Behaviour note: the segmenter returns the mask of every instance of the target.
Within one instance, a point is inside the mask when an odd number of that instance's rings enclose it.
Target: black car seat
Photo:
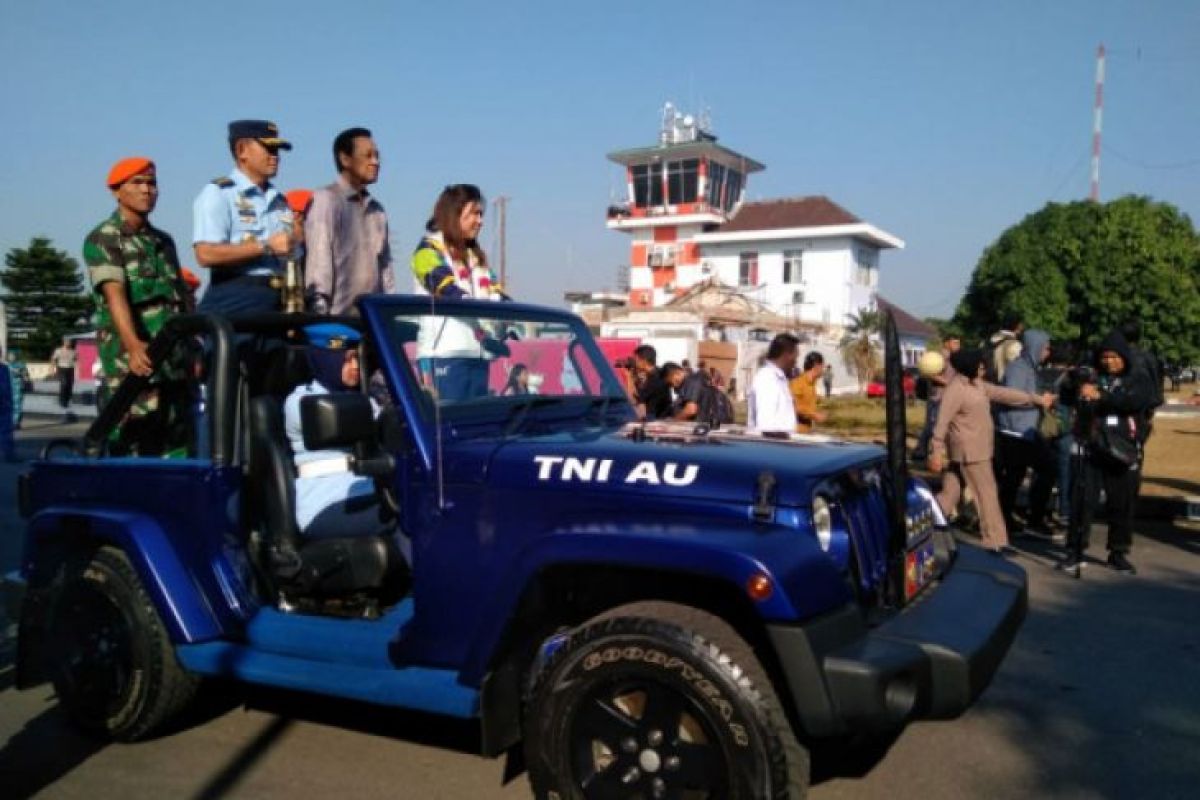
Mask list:
[[[308,380],[307,358],[303,347],[288,346],[275,350],[259,385],[263,393],[249,399],[249,452],[247,484],[251,515],[260,532],[263,546],[259,561],[279,594],[286,599],[306,597],[318,599],[377,593],[402,560],[389,536],[372,535],[306,540],[296,526],[294,459],[284,431],[283,403],[291,389]]]

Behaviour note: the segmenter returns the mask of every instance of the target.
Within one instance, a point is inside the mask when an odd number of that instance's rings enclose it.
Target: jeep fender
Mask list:
[[[27,536],[25,564],[27,576],[54,574],[58,565],[46,561],[62,561],[80,546],[111,545],[121,548],[129,559],[153,602],[175,644],[193,643],[218,637],[223,632],[209,604],[161,526],[151,516],[123,510],[49,507],[31,517]]]
[[[522,551],[510,569],[503,570],[488,611],[481,620],[460,676],[467,685],[478,685],[489,668],[526,588],[534,584],[542,571],[561,566],[601,566],[692,575],[719,581],[744,594],[747,581],[756,574],[766,575],[775,589],[768,597],[753,604],[763,621],[798,621],[844,604],[850,596],[847,584],[813,537],[795,529],[774,525],[762,525],[738,531],[718,522],[682,520],[666,524],[609,523],[568,525],[536,538]]]

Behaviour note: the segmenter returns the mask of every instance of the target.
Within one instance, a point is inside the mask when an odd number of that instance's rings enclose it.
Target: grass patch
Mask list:
[[[857,396],[836,396],[829,399],[821,399],[817,408],[827,414],[827,421],[817,427],[817,431],[857,439],[875,440],[885,436],[886,415],[884,400]],[[906,407],[906,426],[910,436],[917,437],[925,422],[925,402],[909,402]],[[744,425],[746,418],[746,404],[742,402],[735,406],[736,421]]]

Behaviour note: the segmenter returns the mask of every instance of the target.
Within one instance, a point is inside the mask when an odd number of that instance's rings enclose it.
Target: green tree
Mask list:
[[[839,345],[839,350],[843,361],[854,369],[860,391],[881,366],[882,362],[878,344],[878,336],[883,328],[883,315],[881,311],[863,308],[858,313],[849,315],[846,330]]]
[[[1043,328],[1056,339],[1092,346],[1110,330],[1126,320],[1139,320],[1143,329],[1143,346],[1170,361],[1194,362],[1200,355],[1200,239],[1189,218],[1169,204],[1155,202],[1146,197],[1128,196],[1103,204],[1085,201],[1048,205],[1009,229],[984,251],[952,322],[971,338],[981,340],[999,327],[1003,316],[1020,313],[1027,327]]]
[[[5,256],[6,270],[0,274],[0,282],[6,290],[3,300],[8,310],[11,345],[20,346],[26,357],[47,358],[63,336],[86,328],[90,299],[85,293],[77,262],[65,252],[54,249],[49,238],[34,237],[27,248],[13,248]]]

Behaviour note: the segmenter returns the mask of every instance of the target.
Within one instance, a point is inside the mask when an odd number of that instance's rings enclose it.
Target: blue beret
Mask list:
[[[331,350],[344,350],[358,344],[361,340],[361,334],[356,330],[346,325],[335,323],[324,323],[306,326],[304,330],[309,344],[315,347]]]

